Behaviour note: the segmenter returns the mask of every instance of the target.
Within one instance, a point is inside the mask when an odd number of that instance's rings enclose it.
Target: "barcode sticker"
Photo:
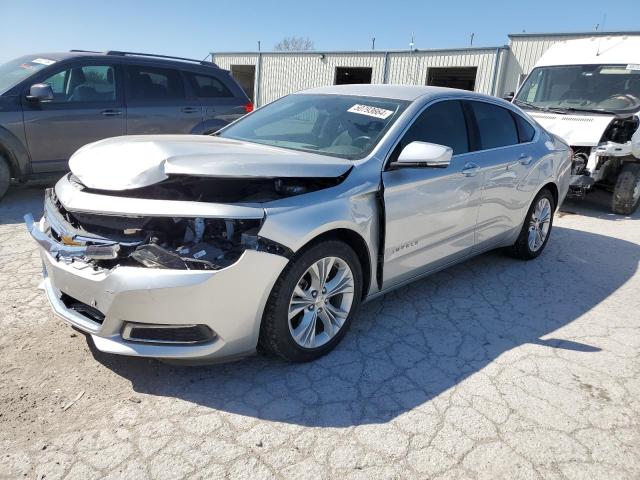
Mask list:
[[[382,108],[364,105],[356,104],[349,108],[348,112],[360,114],[382,119],[386,119],[387,118],[394,113],[393,111],[384,109]]]

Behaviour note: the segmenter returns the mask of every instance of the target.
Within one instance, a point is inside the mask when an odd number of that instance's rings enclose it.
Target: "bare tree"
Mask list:
[[[279,51],[307,51],[314,50],[314,42],[307,37],[286,37],[274,46],[274,50]]]

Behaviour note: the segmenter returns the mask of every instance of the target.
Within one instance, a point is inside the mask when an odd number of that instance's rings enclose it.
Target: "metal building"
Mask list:
[[[498,96],[514,91],[546,50],[554,43],[566,40],[596,36],[640,36],[640,31],[623,32],[594,32],[533,34],[525,33],[509,35],[509,45],[493,47],[478,47],[447,49],[393,51],[318,51],[296,52],[212,52],[212,58],[221,68],[229,69],[258,107],[292,92],[312,87],[345,83],[383,83],[433,85],[467,89]]]

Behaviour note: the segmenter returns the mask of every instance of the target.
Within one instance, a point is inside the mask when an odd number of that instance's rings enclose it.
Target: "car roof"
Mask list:
[[[470,91],[450,88],[430,86],[412,85],[374,84],[351,84],[349,85],[337,85],[308,89],[296,93],[305,94],[325,94],[344,95],[363,96],[411,101],[414,101],[420,98],[429,98],[453,96],[477,97],[496,101],[498,98]]]

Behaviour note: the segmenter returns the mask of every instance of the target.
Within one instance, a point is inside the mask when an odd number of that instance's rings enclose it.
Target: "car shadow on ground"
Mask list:
[[[44,182],[40,183],[31,183],[23,185],[12,185],[4,198],[0,199],[0,224],[9,224],[24,223],[24,214],[31,213],[37,219],[42,216],[43,210],[44,191],[45,187],[52,186],[55,182]]]
[[[555,331],[584,315],[624,284],[637,271],[640,251],[636,244],[606,236],[555,226],[547,251],[535,261],[524,262],[511,259],[498,252],[489,253],[417,282],[364,305],[343,342],[327,356],[309,364],[288,364],[273,357],[261,355],[230,364],[201,367],[178,367],[151,360],[109,355],[96,351],[89,339],[94,357],[117,374],[130,380],[135,392],[159,396],[179,398],[209,408],[262,419],[316,427],[342,427],[386,422],[424,404],[485,367],[506,352],[525,344],[532,344],[551,355],[555,348],[576,351],[583,355],[596,355],[600,348],[575,340],[562,339]]]

